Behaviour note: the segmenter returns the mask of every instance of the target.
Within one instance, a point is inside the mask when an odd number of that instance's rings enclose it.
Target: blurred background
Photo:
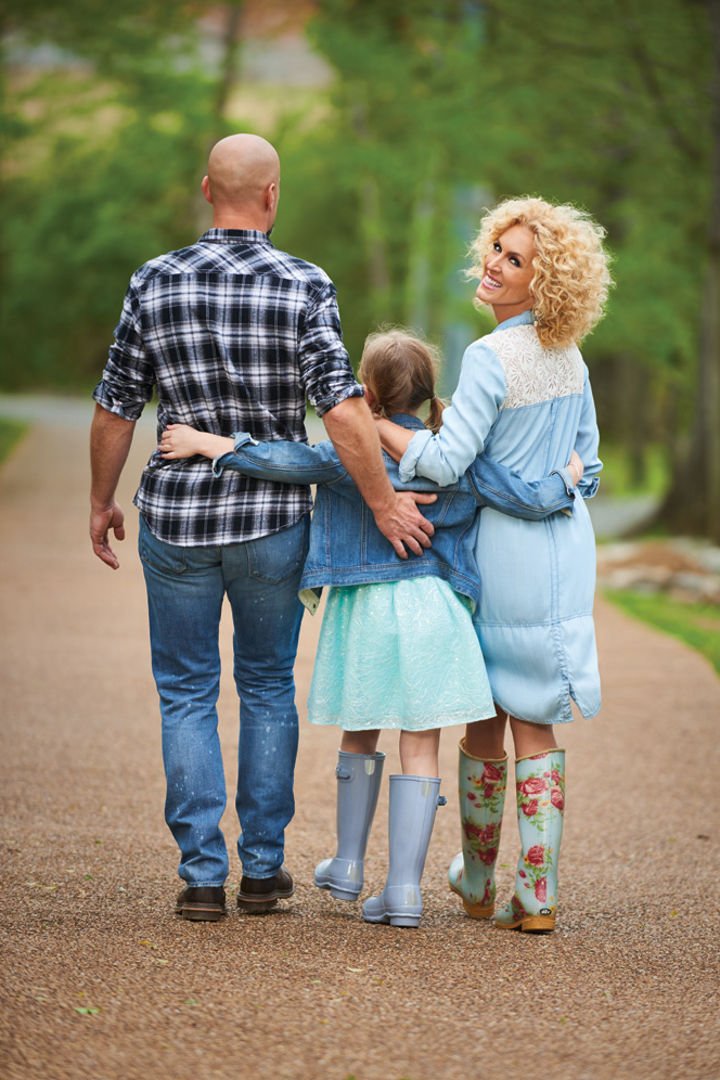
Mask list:
[[[273,239],[277,246],[321,264],[336,282],[346,344],[357,363],[365,334],[382,322],[400,323],[423,332],[444,349],[443,392],[453,391],[464,346],[493,326],[491,316],[472,309],[473,283],[465,280],[466,255],[483,209],[504,196],[529,193],[584,206],[607,228],[616,282],[606,318],[583,346],[597,401],[604,462],[601,499],[625,502],[621,517],[595,521],[599,534],[613,537],[642,529],[652,537],[695,537],[694,557],[720,544],[720,0],[559,0],[549,5],[530,0],[403,0],[241,0],[231,3],[129,0],[114,6],[95,0],[4,0],[1,10],[3,200],[0,391],[5,402],[18,393],[87,395],[100,377],[129,276],[148,257],[193,242],[210,222],[199,188],[208,149],[220,137],[239,130],[261,133],[278,147],[282,166],[282,197]],[[691,599],[719,604],[720,596],[708,589]]]

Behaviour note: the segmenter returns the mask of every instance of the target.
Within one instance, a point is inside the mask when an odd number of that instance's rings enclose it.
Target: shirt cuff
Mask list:
[[[568,495],[574,498],[575,496],[575,486],[572,479],[572,476],[568,467],[564,467],[550,471],[550,475],[556,475],[560,476],[564,483]]]
[[[258,441],[254,439],[246,432],[238,432],[233,434],[234,444],[233,453],[237,453],[242,447],[249,444],[254,445],[258,445]],[[223,454],[213,459],[211,466],[213,475],[218,478],[222,474],[224,467],[221,463],[230,455]]]
[[[132,421],[138,420],[142,413],[146,402],[122,403],[113,393],[107,382],[103,380],[96,387],[92,394],[93,400],[107,411],[125,420]]]
[[[364,397],[364,391],[362,385],[357,383],[353,383],[339,388],[334,388],[324,396],[310,401],[319,417],[320,417],[345,400],[351,397]]]
[[[571,474],[569,468],[565,467],[551,471],[551,475],[556,475],[560,476],[564,483],[568,495],[575,500],[577,493],[576,488],[574,487]],[[566,516],[573,516],[573,507],[564,507],[559,511]]]
[[[400,480],[405,483],[412,481],[416,475],[416,466],[430,439],[433,437],[430,431],[426,430],[416,432],[411,439],[404,454],[399,463],[399,472]]]

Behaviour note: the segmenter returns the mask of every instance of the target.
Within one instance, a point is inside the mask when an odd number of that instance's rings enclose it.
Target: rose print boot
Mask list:
[[[447,799],[439,795],[440,779],[406,775],[394,775],[390,777],[389,796],[389,868],[385,887],[379,896],[370,898],[364,902],[362,911],[365,921],[375,923],[388,923],[394,926],[417,927],[422,913],[420,884],[438,805],[443,805]]]
[[[459,765],[458,770],[460,810],[462,834],[462,850],[453,860],[447,873],[451,890],[461,897],[465,911],[471,918],[488,919],[493,915],[495,894],[494,868],[497,859],[507,779],[507,758],[483,760],[472,757],[464,750],[464,739],[459,745]]]
[[[543,753],[518,759],[516,763],[516,779],[518,818],[521,843],[521,854],[517,864],[515,893],[511,901],[503,906],[495,918],[495,926],[523,931],[546,932],[554,930],[556,916],[558,863],[563,824],[565,793],[565,750],[553,749]]]
[[[337,784],[337,853],[334,858],[324,860],[316,866],[313,882],[319,887],[328,890],[337,900],[356,901],[363,885],[363,861],[379,792],[385,755],[380,752],[368,755],[339,751],[336,770]]]

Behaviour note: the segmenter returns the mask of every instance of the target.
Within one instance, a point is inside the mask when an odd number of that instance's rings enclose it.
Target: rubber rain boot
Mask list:
[[[363,863],[369,834],[374,815],[381,782],[385,755],[379,752],[371,755],[349,753],[339,750],[336,770],[337,784],[337,855],[333,858],[324,860],[315,867],[314,884],[320,888],[329,890],[334,898],[346,901],[356,901],[363,885]]]
[[[565,798],[565,750],[553,749],[543,753],[518,759],[515,768],[521,853],[517,863],[515,892],[510,902],[504,905],[495,915],[495,925],[502,928],[533,932],[549,932],[555,929],[558,882],[558,864],[563,825]]]
[[[394,775],[390,777],[389,798],[389,869],[385,886],[380,895],[369,899],[363,904],[363,917],[365,921],[403,927],[417,927],[422,913],[420,886],[428,848],[434,824],[437,806],[446,803],[445,797],[439,797],[440,779],[405,775]]]
[[[490,919],[493,914],[496,889],[494,875],[498,852],[507,782],[508,758],[481,760],[466,753],[462,739],[459,746],[458,783],[462,838],[462,850],[453,860],[448,871],[448,879],[451,890],[461,897],[466,914],[475,919]]]

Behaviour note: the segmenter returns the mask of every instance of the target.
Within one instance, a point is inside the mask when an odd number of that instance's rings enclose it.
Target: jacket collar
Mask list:
[[[409,414],[404,414],[395,414],[390,417],[391,421],[399,426],[410,429],[424,430],[425,426],[422,420],[417,416]]]

